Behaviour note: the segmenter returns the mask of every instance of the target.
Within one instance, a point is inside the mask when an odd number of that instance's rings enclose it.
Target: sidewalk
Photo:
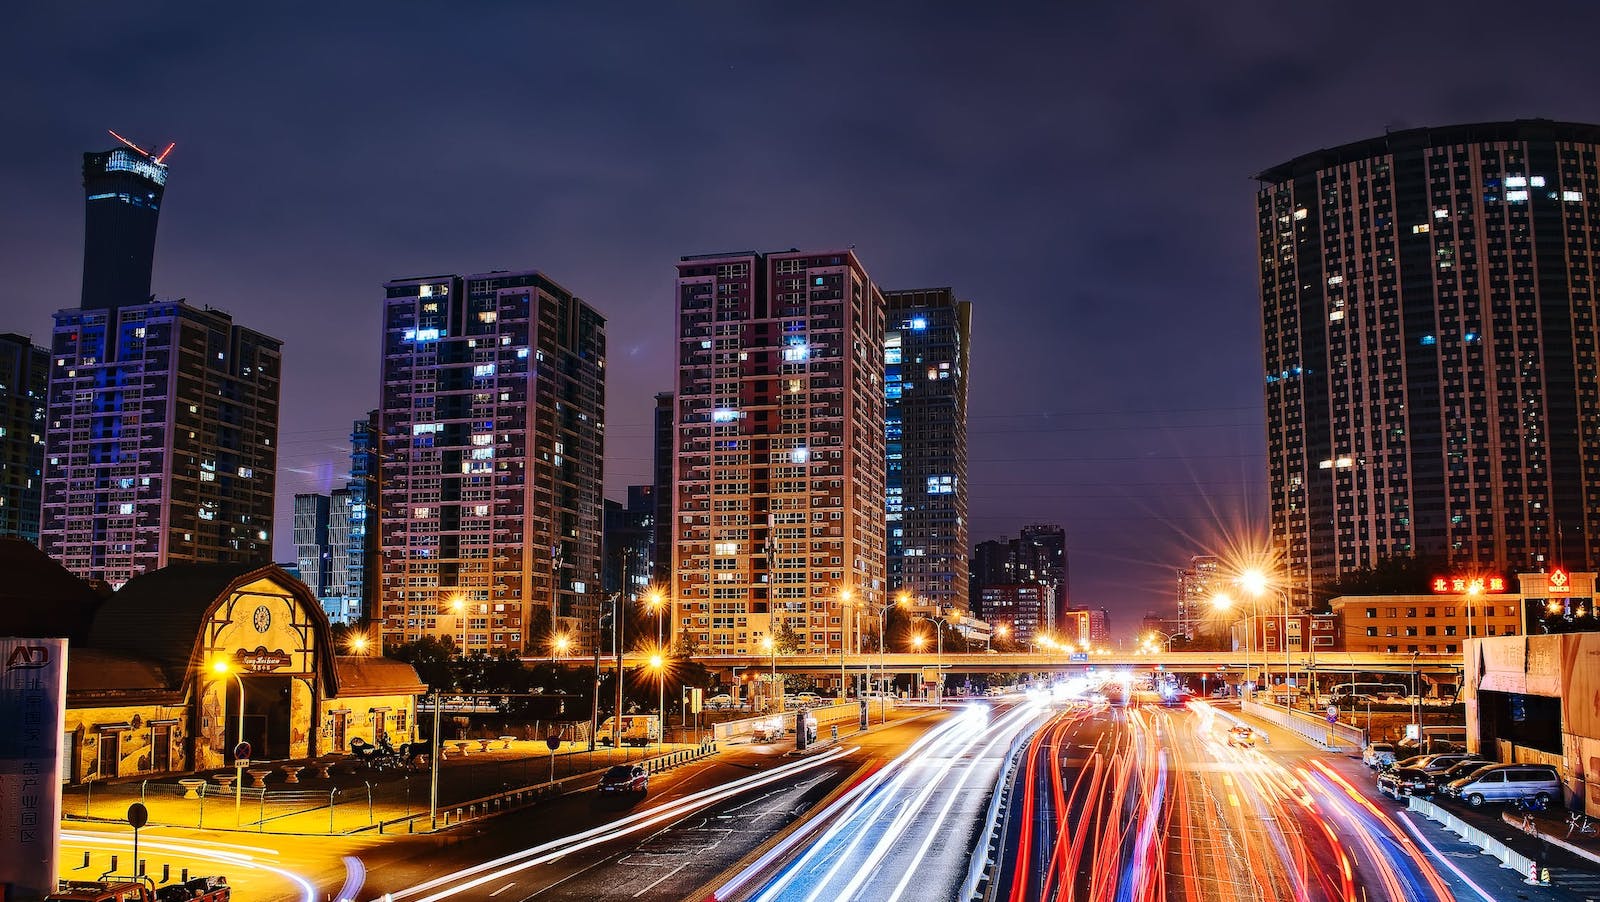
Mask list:
[[[242,790],[220,788],[213,775],[234,776],[232,768],[193,775],[210,778],[191,800],[179,781],[189,775],[165,776],[159,779],[68,787],[63,792],[63,821],[123,822],[130,803],[141,802],[148,808],[150,825],[261,833],[340,835],[376,828],[383,823],[429,813],[432,776],[429,771],[373,770],[345,756],[324,779],[310,766],[299,772],[297,783],[289,784],[281,766],[305,762],[274,762],[264,789],[251,788],[248,773]],[[448,756],[439,763],[439,810],[508,791],[547,786],[552,779],[561,780],[622,763],[699,749],[699,745],[678,743],[637,748],[587,750],[586,744],[564,742],[553,754],[543,740],[492,741],[488,752],[474,739],[461,756],[454,741],[447,741]]]

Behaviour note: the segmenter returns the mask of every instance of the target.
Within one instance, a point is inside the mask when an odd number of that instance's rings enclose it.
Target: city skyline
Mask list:
[[[355,76],[379,44],[329,47],[297,33],[287,19],[201,45],[192,26],[130,18],[160,63],[116,64],[130,91],[101,96],[106,38],[47,12],[25,13],[19,31],[45,37],[11,57],[43,86],[13,117],[30,138],[1,179],[22,211],[3,236],[18,288],[5,328],[45,342],[50,312],[76,303],[83,227],[74,169],[82,151],[110,146],[100,129],[111,126],[136,141],[176,138],[153,290],[210,303],[286,339],[276,559],[288,559],[292,494],[336,488],[344,478],[347,425],[377,397],[374,289],[395,273],[537,265],[558,274],[613,322],[607,495],[649,480],[651,399],[671,386],[671,265],[680,255],[721,248],[858,245],[881,285],[953,284],[982,307],[973,335],[971,463],[973,542],[1040,520],[1066,525],[1078,595],[1131,617],[1170,598],[1170,570],[1248,522],[1264,536],[1266,493],[1251,173],[1278,160],[1368,136],[1397,121],[1431,125],[1533,116],[1594,122],[1600,113],[1576,88],[1581,53],[1553,49],[1506,48],[1508,66],[1461,70],[1448,84],[1411,79],[1397,43],[1422,12],[1339,60],[1310,63],[1318,42],[1291,52],[1284,38],[1319,31],[1335,46],[1359,18],[1290,13],[1238,32],[1206,16],[1145,18],[1134,12],[990,23],[954,9],[939,21],[913,23],[881,47],[890,20],[864,11],[860,31],[801,67],[801,74],[854,95],[832,118],[875,124],[838,145],[778,146],[727,132],[702,103],[771,97],[775,112],[797,96],[762,58],[794,52],[756,37],[701,61],[670,65],[655,37],[548,13],[517,21],[568,38],[552,51],[587,57],[561,91],[534,91],[533,70],[513,67],[503,86],[474,66],[454,81],[395,75],[361,100],[313,99],[313,87]],[[526,153],[414,133],[398,109],[456,113],[511,140],[531,133],[500,115],[512,91],[525,91],[546,142]],[[420,199],[472,227],[435,230],[406,215]],[[988,68],[943,63],[939,52],[970,36]],[[510,191],[535,217],[467,214]],[[1462,38],[1472,16],[1427,25],[1442,43]],[[424,40],[421,23],[400,18],[389,25],[401,45]],[[238,75],[198,77],[224,51],[240,63]],[[584,112],[598,100],[638,114],[601,122]],[[775,192],[760,208],[737,199],[753,183]],[[485,21],[465,14],[444,33],[479,32]],[[649,21],[685,39],[701,23]],[[964,136],[1004,127],[1012,138],[987,144]],[[232,190],[239,164],[251,167],[251,191]],[[276,69],[285,46],[301,61],[294,72]],[[629,149],[659,133],[651,160]],[[1094,84],[1053,95],[1033,84]],[[821,164],[836,180],[805,175],[801,163]],[[640,82],[646,65],[665,74],[659,85]],[[718,186],[722,171],[735,171],[740,190]],[[711,145],[696,138],[700,124],[718,129]],[[1163,59],[1147,77],[1132,60]],[[244,73],[275,72],[260,88]]]

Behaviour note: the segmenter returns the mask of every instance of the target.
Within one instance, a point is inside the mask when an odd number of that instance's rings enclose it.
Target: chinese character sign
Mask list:
[[[40,898],[55,890],[57,846],[61,795],[60,758],[65,700],[66,639],[8,639],[0,638],[0,723],[7,727],[0,731],[0,887],[9,891],[11,898]]]

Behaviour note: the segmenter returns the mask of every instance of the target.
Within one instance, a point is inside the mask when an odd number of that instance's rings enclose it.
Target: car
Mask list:
[[[1472,756],[1456,763],[1434,775],[1434,784],[1441,789],[1455,780],[1468,776],[1478,769],[1496,764],[1497,762]]]
[[[1464,801],[1475,809],[1489,802],[1509,802],[1523,800],[1535,800],[1542,806],[1548,806],[1551,801],[1561,795],[1562,787],[1559,775],[1553,767],[1546,765],[1513,764],[1509,765],[1493,765],[1476,770],[1469,776],[1452,782],[1448,787],[1448,794]]]
[[[1249,748],[1255,746],[1255,732],[1250,728],[1242,725],[1230,728],[1227,733],[1227,742],[1230,747],[1238,747]]]
[[[706,701],[705,706],[710,709],[715,710],[719,710],[731,708],[735,706],[732,696],[727,694],[719,694],[711,697]]]
[[[607,770],[600,780],[598,787],[599,792],[603,794],[636,793],[643,794],[648,791],[648,774],[643,766],[636,764],[630,765],[616,765]]]
[[[781,738],[785,732],[782,718],[775,717],[758,721],[752,727],[752,732],[751,736],[752,742],[770,742]]]
[[[1377,770],[1391,766],[1395,763],[1396,758],[1394,745],[1387,742],[1376,742],[1368,745],[1363,751],[1362,760],[1370,769]]]
[[[1380,793],[1391,796],[1397,800],[1409,795],[1424,795],[1433,792],[1433,783],[1430,775],[1420,767],[1397,767],[1381,772],[1377,779],[1377,787]]]
[[[1465,761],[1476,760],[1475,756],[1466,753],[1456,752],[1430,754],[1425,764],[1421,765],[1422,769],[1432,776],[1436,776]]]

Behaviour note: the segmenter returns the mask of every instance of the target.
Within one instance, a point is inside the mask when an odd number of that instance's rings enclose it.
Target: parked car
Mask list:
[[[1513,764],[1509,765],[1493,765],[1479,769],[1468,776],[1452,782],[1445,788],[1446,794],[1461,799],[1474,809],[1488,802],[1509,802],[1524,799],[1535,800],[1546,806],[1561,793],[1560,778],[1554,768],[1546,765]]]
[[[1255,733],[1251,728],[1244,726],[1234,726],[1227,731],[1227,742],[1230,747],[1236,747],[1249,748],[1255,746]]]
[[[1497,764],[1497,762],[1475,757],[1469,757],[1465,760],[1459,761],[1448,768],[1434,775],[1435,786],[1441,788],[1456,780],[1467,776],[1481,768]]]
[[[1391,796],[1397,800],[1409,795],[1425,795],[1431,793],[1434,787],[1430,774],[1420,767],[1402,767],[1398,766],[1381,772],[1377,779],[1377,787],[1380,793]]]
[[[620,745],[642,747],[661,740],[660,723],[655,715],[624,715],[620,727]],[[612,745],[613,731],[617,728],[615,716],[607,719],[601,724],[598,737],[599,743],[606,746]]]
[[[783,718],[775,717],[758,721],[752,726],[752,742],[770,742],[781,738],[784,734]]]
[[[1377,770],[1391,766],[1396,762],[1395,746],[1391,743],[1385,742],[1376,742],[1368,745],[1363,752],[1362,760],[1370,769]]]
[[[643,766],[636,764],[631,765],[616,765],[609,769],[601,778],[598,789],[601,794],[628,793],[646,793],[648,789],[648,774]]]
[[[732,708],[736,705],[731,695],[727,694],[719,694],[711,697],[706,701],[705,706],[710,709],[719,710]]]

